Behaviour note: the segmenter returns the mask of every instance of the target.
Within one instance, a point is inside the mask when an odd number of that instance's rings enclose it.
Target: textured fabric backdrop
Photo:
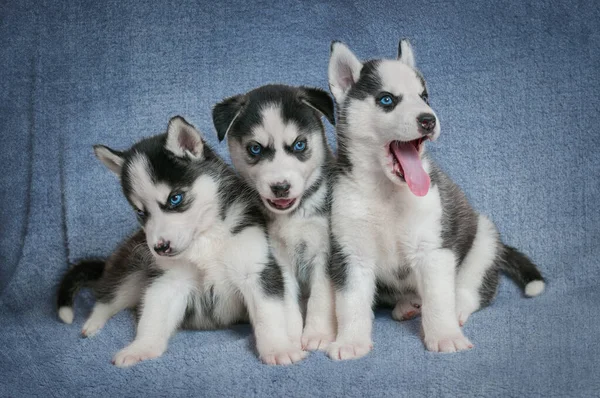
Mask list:
[[[600,184],[600,110],[600,12],[595,1],[479,2],[439,1],[316,2],[232,1],[219,5],[208,2],[125,2],[118,0],[58,2],[23,0],[0,2],[0,182],[1,186],[0,305],[0,396],[218,396],[516,396],[600,396],[599,346],[600,312],[600,213],[598,203]],[[442,126],[441,140],[429,147],[438,163],[462,186],[476,208],[496,221],[505,240],[527,252],[540,266],[548,280],[547,291],[539,298],[527,299],[505,278],[496,303],[471,318],[464,329],[476,349],[451,356],[426,352],[419,338],[419,321],[393,322],[388,311],[378,311],[374,329],[375,350],[364,359],[336,364],[317,352],[299,365],[284,368],[261,365],[254,354],[250,329],[246,324],[223,331],[177,333],[164,357],[123,371],[110,365],[111,356],[134,338],[133,316],[125,312],[118,315],[94,338],[80,339],[80,328],[94,301],[88,294],[78,298],[74,325],[59,323],[54,305],[55,287],[68,262],[91,255],[107,256],[120,240],[137,226],[134,215],[122,196],[116,179],[93,157],[91,146],[97,142],[124,149],[140,137],[164,131],[168,118],[180,113],[202,130],[212,146],[225,157],[227,147],[217,144],[210,116],[211,106],[218,100],[268,82],[311,85],[326,88],[329,45],[332,38],[346,41],[361,58],[395,56],[399,37],[411,38]]]

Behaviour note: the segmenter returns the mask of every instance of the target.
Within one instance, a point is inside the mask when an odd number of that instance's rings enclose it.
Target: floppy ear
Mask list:
[[[217,132],[217,135],[220,142],[224,139],[234,122],[236,120],[245,104],[246,100],[245,95],[239,95],[227,98],[214,106],[212,111],[213,123]]]
[[[301,101],[315,110],[327,118],[328,121],[333,125],[335,125],[334,104],[332,99],[329,94],[322,90],[317,88],[301,87]]]
[[[165,148],[176,156],[182,158],[187,157],[194,160],[202,160],[203,158],[204,143],[199,132],[181,116],[174,116],[169,122],[167,132],[167,138]]]
[[[398,46],[398,60],[404,63],[413,68],[416,66],[414,53],[411,45],[408,39],[401,39]]]
[[[120,177],[124,161],[124,157],[122,152],[115,151],[103,145],[94,145],[93,147],[96,157],[109,169],[115,174]]]
[[[363,64],[359,60],[346,45],[337,41],[332,42],[328,72],[330,90],[338,103],[343,101],[349,89],[358,81]]]

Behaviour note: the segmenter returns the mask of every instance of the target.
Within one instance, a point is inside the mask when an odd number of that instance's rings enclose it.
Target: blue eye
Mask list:
[[[145,211],[138,209],[136,209],[136,214],[140,217],[145,217],[146,215]]]
[[[261,154],[262,150],[263,149],[261,145],[257,143],[255,143],[248,146],[248,150],[251,155],[256,156]]]
[[[379,99],[380,104],[385,106],[389,106],[393,104],[393,100],[391,96],[389,95],[385,95]]]
[[[305,141],[297,141],[294,145],[293,150],[297,152],[301,152],[305,150],[307,145]]]
[[[183,198],[183,194],[177,193],[179,194],[175,194],[169,197],[169,203],[171,207],[175,207],[182,203]]]

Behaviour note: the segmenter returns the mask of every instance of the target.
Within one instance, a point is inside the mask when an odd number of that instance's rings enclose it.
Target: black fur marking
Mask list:
[[[493,300],[496,295],[499,282],[499,273],[497,267],[492,266],[486,270],[481,284],[479,288],[480,302],[480,307],[482,308],[489,305]]]
[[[407,287],[403,287],[400,293],[401,295],[406,296],[418,296],[418,292],[417,291],[414,287],[406,286]]]
[[[75,296],[80,288],[93,286],[93,283],[100,279],[104,271],[105,265],[105,260],[94,260],[83,260],[73,265],[63,277],[59,286],[57,297],[57,302],[58,308],[63,307],[72,307]]]
[[[154,258],[147,244],[145,234],[142,229],[122,243],[107,261],[107,265],[104,273],[102,277],[95,286],[94,290],[97,300],[100,302],[108,303],[114,299],[125,279],[130,276],[137,275],[140,279],[140,283],[145,284],[149,284],[155,279],[163,274],[163,271],[159,269],[155,266]]]
[[[284,123],[293,122],[303,134],[324,133],[324,129],[321,121],[319,111],[323,113],[329,120],[333,116],[333,101],[328,104],[323,96],[330,96],[324,92],[317,93],[318,89],[313,89],[305,87],[295,87],[283,85],[266,85],[255,89],[241,96],[231,97],[216,105],[213,111],[213,121],[219,134],[224,136],[227,127],[231,126],[227,134],[232,138],[242,141],[243,138],[251,135],[254,128],[262,124],[262,110],[270,106],[278,106],[281,110],[281,116]]]
[[[224,139],[227,132],[230,127],[232,122],[240,112],[246,101],[245,96],[241,95],[230,97],[215,105],[212,111],[213,123],[217,132],[217,135],[220,142]]]
[[[430,175],[432,186],[437,186],[441,200],[442,210],[442,248],[449,249],[456,255],[457,261],[457,266],[460,267],[466,256],[471,248],[477,232],[478,222],[478,215],[472,208],[462,190],[442,171],[430,160]]]
[[[410,268],[405,266],[402,266],[398,268],[397,272],[397,276],[399,280],[404,280],[408,278],[411,274],[411,270]]]
[[[363,100],[370,96],[375,97],[382,91],[382,82],[377,70],[381,60],[371,60],[364,63],[358,80],[349,90],[346,101],[353,99],[359,100]]]
[[[258,205],[252,205],[254,206],[247,207],[245,212],[242,217],[235,226],[231,229],[231,233],[235,235],[241,232],[245,229],[250,227],[257,226],[261,227],[262,229],[266,229],[266,221],[263,213],[261,209]]]
[[[335,288],[339,291],[346,289],[349,263],[347,254],[344,253],[342,248],[335,237],[332,235],[330,236],[331,248],[330,259],[328,265],[328,270],[329,276]]]
[[[380,280],[376,280],[376,306],[392,307],[396,304],[400,296],[400,292],[394,287],[387,284]]]
[[[498,262],[499,268],[518,284],[523,290],[528,283],[535,281],[545,281],[538,269],[528,257],[516,249],[508,245],[504,245],[502,250],[498,257]]]
[[[275,296],[282,299],[284,296],[284,282],[282,272],[280,267],[277,263],[275,259],[272,254],[269,254],[269,258],[267,263],[261,272],[260,277],[260,281],[262,288],[264,292],[267,296]]]
[[[301,98],[308,103],[320,113],[327,118],[328,121],[333,125],[335,125],[334,104],[333,100],[329,94],[324,91],[320,89],[307,87],[300,87],[304,94],[301,94]]]

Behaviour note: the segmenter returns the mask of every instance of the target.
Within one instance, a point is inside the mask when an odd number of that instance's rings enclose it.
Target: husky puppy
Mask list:
[[[403,39],[399,44],[398,59],[361,62],[343,43],[332,43],[329,67],[329,84],[338,106],[337,136],[339,149],[336,174],[332,190],[332,261],[329,270],[336,289],[337,339],[328,349],[329,357],[342,360],[361,357],[372,349],[372,305],[377,294],[381,301],[395,301],[394,318],[399,319],[409,318],[422,310],[422,328],[425,346],[430,351],[453,352],[467,349],[473,346],[459,328],[474,311],[489,304],[496,293],[500,270],[505,271],[523,287],[527,296],[539,295],[545,287],[541,274],[528,258],[516,250],[503,244],[493,223],[473,210],[462,191],[424,153],[424,142],[440,135],[440,122],[428,103],[428,93],[423,77],[415,68],[415,58],[409,42]]]
[[[100,145],[94,147],[96,156],[120,178],[124,193],[138,217],[143,229],[125,241],[106,262],[96,261],[80,263],[66,273],[58,292],[59,317],[68,324],[73,320],[73,299],[77,289],[92,282],[98,300],[82,331],[85,336],[92,336],[117,312],[140,305],[140,314],[135,341],[114,356],[113,364],[123,367],[162,355],[167,347],[168,339],[179,326],[198,329],[220,328],[249,319],[253,325],[259,357],[267,364],[290,364],[306,357],[300,342],[302,328],[292,329],[302,321],[293,279],[279,265],[272,254],[258,197],[203,141],[198,131],[181,117],[175,117],[170,120],[167,133],[142,140],[122,153]]]
[[[269,236],[278,262],[289,269],[295,276],[306,304],[306,320],[302,338],[303,348],[309,350],[325,349],[335,337],[336,330],[333,289],[326,270],[329,259],[329,172],[332,155],[327,142],[321,116],[325,116],[333,125],[334,121],[333,99],[325,92],[314,88],[268,85],[253,90],[245,94],[227,98],[213,108],[213,120],[220,142],[227,136],[232,161],[239,174],[260,194],[268,221]]]

